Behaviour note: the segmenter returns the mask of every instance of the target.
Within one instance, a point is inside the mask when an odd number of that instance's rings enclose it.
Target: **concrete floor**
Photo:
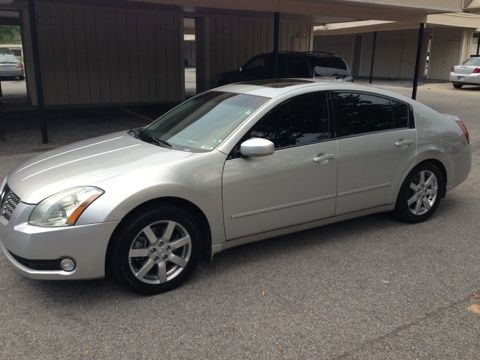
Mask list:
[[[13,271],[4,256],[0,254],[0,359],[347,359],[478,359],[480,351],[480,316],[469,311],[468,306],[480,303],[471,295],[480,290],[480,189],[480,120],[478,116],[480,92],[476,90],[453,90],[448,83],[421,86],[419,100],[440,110],[462,116],[472,133],[473,167],[469,180],[447,195],[435,217],[425,223],[411,226],[395,222],[386,214],[376,215],[270,240],[230,250],[215,257],[212,264],[202,264],[191,280],[175,291],[154,297],[139,297],[106,280],[82,282],[42,282],[27,280]],[[22,138],[32,139],[31,132],[10,129],[0,141],[0,176],[4,176],[11,167],[34,155],[30,150],[41,151],[45,146],[30,143],[20,152]],[[126,118],[116,123],[113,116],[100,126],[94,121],[73,126],[58,119],[53,128],[59,145],[71,139],[131,126],[135,121]],[[400,84],[378,83],[378,85],[400,93],[410,93],[409,89]],[[11,143],[15,152],[4,153]]]

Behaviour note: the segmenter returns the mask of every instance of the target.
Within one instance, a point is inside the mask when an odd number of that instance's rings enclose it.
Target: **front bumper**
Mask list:
[[[480,85],[480,74],[459,74],[452,72],[450,74],[450,81],[454,83],[465,84]]]
[[[101,278],[105,276],[105,260],[109,239],[119,222],[114,222],[58,228],[45,228],[29,225],[28,219],[34,206],[20,203],[9,222],[0,215],[0,245],[6,257],[20,273],[29,278],[47,280],[73,280]],[[40,270],[29,267],[24,261],[20,262],[17,258],[22,258],[34,262],[38,260],[59,260],[66,257],[71,258],[76,262],[76,269],[71,272],[65,272],[60,269],[52,270]]]

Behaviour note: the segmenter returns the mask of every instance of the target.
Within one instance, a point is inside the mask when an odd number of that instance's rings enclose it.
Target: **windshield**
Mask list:
[[[225,138],[257,109],[269,100],[268,98],[250,95],[211,91],[190,99],[167,113],[141,131],[140,137],[144,139],[148,138],[153,139],[155,143],[168,145],[182,150],[200,152],[211,151],[225,140]]]
[[[471,58],[467,60],[463,63],[463,65],[472,66],[480,66],[480,57],[476,58]]]

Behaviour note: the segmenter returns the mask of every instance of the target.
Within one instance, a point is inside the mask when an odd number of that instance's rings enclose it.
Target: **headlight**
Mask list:
[[[97,187],[77,187],[56,194],[40,202],[34,209],[29,219],[29,224],[44,227],[54,227],[73,226],[84,211],[90,205],[105,192]]]

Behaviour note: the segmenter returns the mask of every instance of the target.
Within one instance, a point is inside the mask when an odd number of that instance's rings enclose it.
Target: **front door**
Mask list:
[[[330,138],[330,124],[326,93],[318,92],[295,97],[277,106],[264,117],[250,130],[245,138],[258,137],[269,139],[275,144],[276,151],[273,155],[265,157],[245,158],[239,155],[227,160],[224,169],[223,182],[224,219],[227,240],[231,240],[317,220],[333,216],[335,212],[337,177],[337,143]]]

